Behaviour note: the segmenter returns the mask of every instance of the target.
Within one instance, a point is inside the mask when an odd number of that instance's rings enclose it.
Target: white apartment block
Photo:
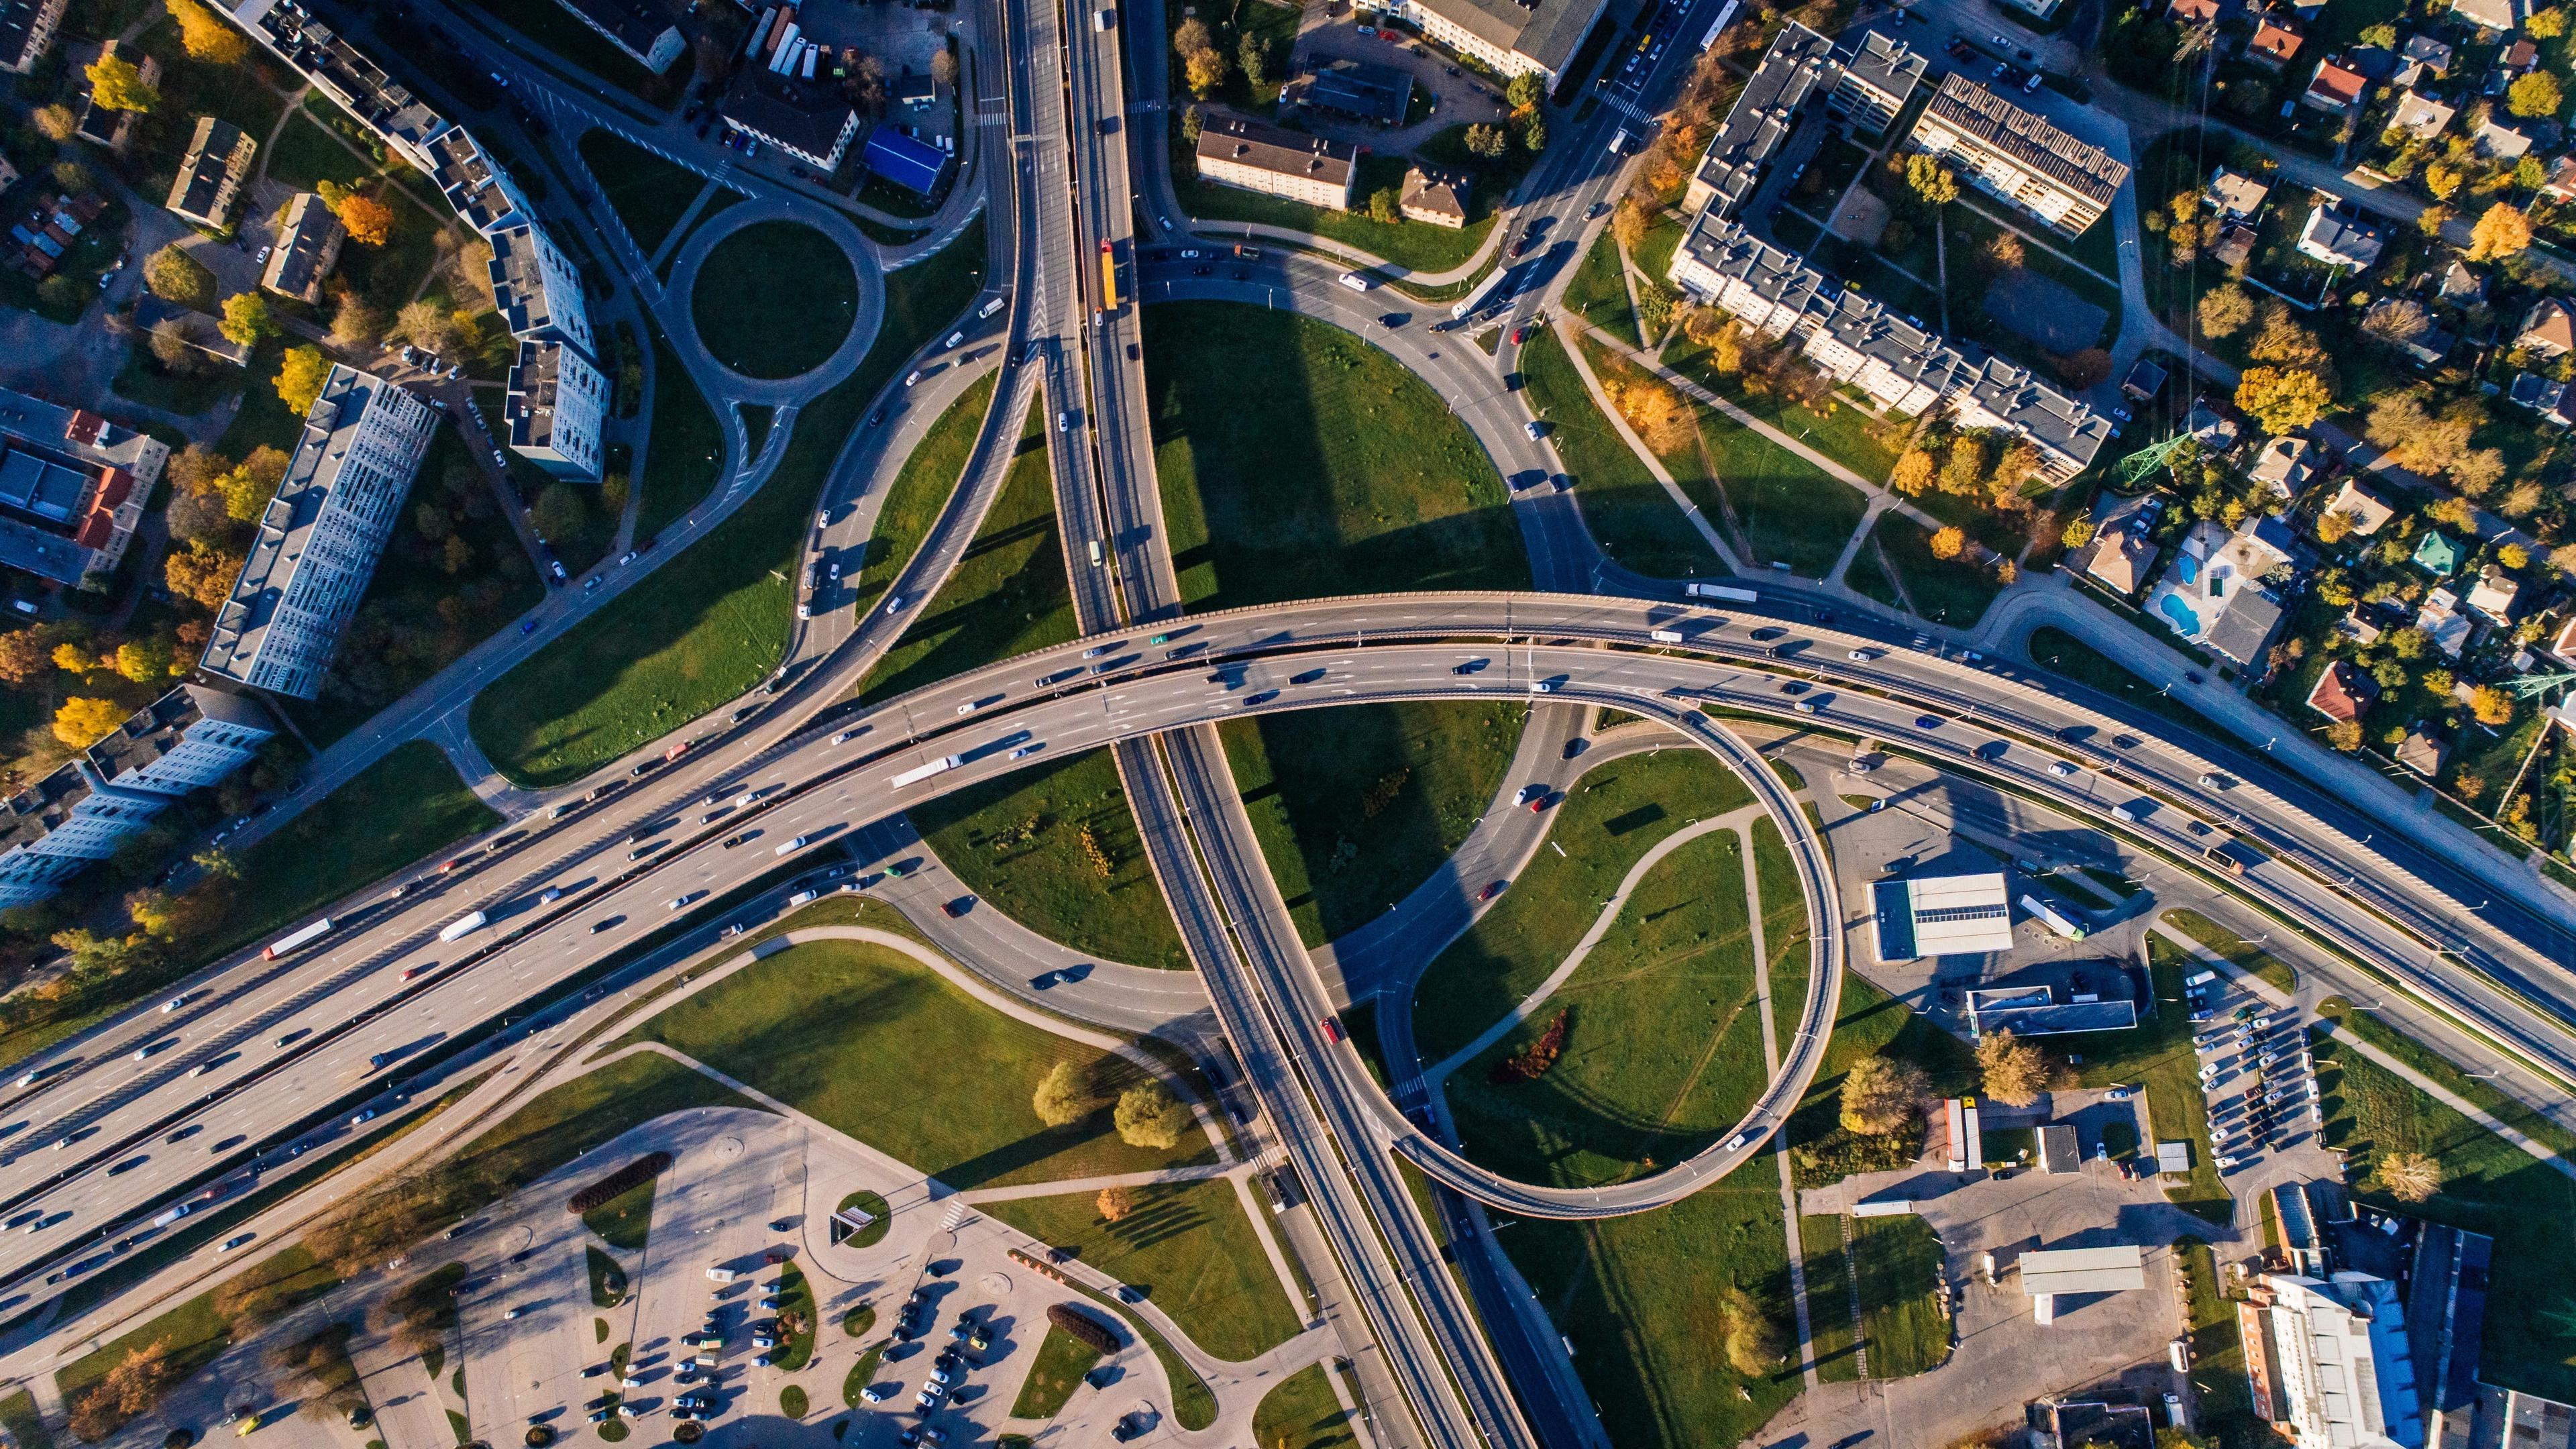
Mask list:
[[[49,50],[68,6],[68,0],[0,0],[0,71],[28,74]]]
[[[663,15],[637,0],[559,0],[563,7],[633,60],[656,75],[666,73],[687,47],[680,30]]]
[[[497,307],[513,335],[521,339],[550,339],[569,342],[587,356],[596,355],[581,279],[568,257],[539,228],[523,222],[491,233],[488,238],[494,254],[488,269]]]
[[[2034,215],[2064,236],[2078,236],[2102,216],[2129,175],[2128,166],[1956,72],[1947,75],[1907,139],[1907,148],[1946,160],[1971,184]]]
[[[598,483],[602,476],[602,429],[609,410],[610,387],[605,377],[577,350],[557,341],[523,340],[509,375],[504,425],[511,448],[554,475],[571,481]]]
[[[1210,116],[1203,126],[1195,150],[1199,174],[1206,180],[1334,210],[1350,210],[1356,175],[1358,146],[1280,128],[1235,116]]]
[[[360,603],[441,416],[428,403],[374,375],[335,365],[308,417],[284,478],[260,519],[248,561],[218,616],[201,666],[208,674],[308,701],[317,697],[339,639]]]
[[[1383,7],[1387,13],[1416,27],[1433,40],[1488,65],[1506,77],[1533,72],[1553,86],[1605,9],[1607,0],[1397,0]]]

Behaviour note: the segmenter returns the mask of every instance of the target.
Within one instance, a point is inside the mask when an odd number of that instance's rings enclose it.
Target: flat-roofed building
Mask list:
[[[686,39],[667,15],[638,0],[558,0],[561,6],[627,56],[656,75],[665,73],[686,49]]]
[[[18,74],[28,74],[50,49],[68,5],[68,0],[0,0],[0,70]]]
[[[505,429],[511,448],[555,476],[587,483],[600,482],[602,475],[602,429],[608,413],[610,390],[605,378],[582,354],[559,341],[522,340],[507,382]]]
[[[2328,1278],[2276,1273],[2262,1275],[2253,1299],[2263,1328],[2271,1382],[2271,1421],[2291,1428],[2300,1443],[2344,1449],[2423,1449],[2425,1429],[2400,1289],[2396,1283],[2364,1273],[2339,1270]]]
[[[98,413],[62,406],[12,391],[0,390],[0,563],[76,588],[91,579],[103,583],[125,555],[170,452],[167,443],[110,423]]]
[[[440,417],[423,399],[372,374],[335,365],[310,411],[280,487],[259,518],[248,558],[229,598],[219,610],[201,667],[209,674],[298,699],[316,699],[339,640],[361,601]]]
[[[322,299],[322,284],[338,255],[346,234],[335,215],[317,193],[299,193],[288,205],[284,222],[262,278],[263,288],[313,305]]]
[[[534,223],[534,210],[514,182],[484,152],[463,127],[449,127],[429,142],[429,150],[436,163],[428,173],[454,211],[484,237],[519,222]]]
[[[780,150],[829,174],[838,169],[859,129],[859,116],[835,88],[788,78],[782,73],[753,67],[747,70],[723,105],[722,116],[727,129]]]
[[[2128,999],[2057,1002],[2052,988],[2044,984],[2024,987],[1974,989],[1965,993],[1972,1035],[1981,1036],[1993,1031],[2008,1031],[2018,1037],[2133,1029],[2139,1024],[2135,1003]]]
[[[257,142],[235,125],[210,115],[198,119],[192,140],[173,181],[165,205],[173,213],[190,222],[215,230],[223,230],[257,148]]]
[[[1282,108],[1294,106],[1310,107],[1386,127],[1400,126],[1405,121],[1413,88],[1413,77],[1404,70],[1337,59],[1324,64],[1307,74],[1292,78],[1282,90]]]
[[[488,269],[496,304],[514,338],[567,341],[588,355],[596,355],[580,277],[568,257],[539,228],[523,223],[494,232],[489,239],[493,254]]]
[[[1893,962],[1950,955],[1999,953],[2012,947],[2011,910],[2004,877],[1999,872],[1875,882],[1873,930],[1881,962]]]
[[[1907,139],[1908,147],[1953,162],[1968,182],[2031,213],[2063,235],[2078,236],[2103,215],[2129,175],[2129,166],[1955,71],[1946,76]]]
[[[2134,1244],[2098,1247],[2031,1251],[2021,1254],[2016,1264],[2024,1294],[2031,1296],[2141,1291],[2147,1286],[2142,1248]]]
[[[1358,148],[1354,145],[1287,130],[1238,116],[1211,116],[1202,127],[1195,151],[1199,175],[1206,180],[1334,210],[1349,210],[1355,182]]]
[[[428,147],[450,124],[368,57],[294,0],[241,0],[227,7],[235,20],[287,60],[312,83],[384,139],[415,168],[428,173],[437,164]]]
[[[1775,38],[1736,97],[1687,186],[1683,205],[1691,212],[1711,211],[1721,218],[1729,216],[1750,196],[1771,160],[1782,149],[1811,98],[1829,92],[1839,78],[1829,39],[1793,20]]]
[[[1838,47],[1833,56],[1840,72],[1829,100],[1834,109],[1870,133],[1883,134],[1914,94],[1928,70],[1928,59],[1884,32],[1863,31],[1855,44]]]
[[[1606,0],[1396,0],[1387,12],[1414,25],[1439,42],[1489,65],[1506,77],[1532,72],[1554,85],[1607,7]]]

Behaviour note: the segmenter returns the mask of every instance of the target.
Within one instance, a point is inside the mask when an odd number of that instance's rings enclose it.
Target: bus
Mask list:
[[[1116,254],[1112,241],[1104,237],[1099,244],[1099,254],[1103,287],[1101,309],[1104,313],[1116,311],[1122,304]]]
[[[1715,21],[1706,33],[1699,48],[1703,52],[1709,50],[1716,42],[1725,28],[1729,25],[1737,12],[1739,0],[1728,0],[1721,10]]]

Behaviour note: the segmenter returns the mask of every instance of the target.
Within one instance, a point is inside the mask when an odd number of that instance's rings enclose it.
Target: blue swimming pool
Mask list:
[[[2177,573],[2180,580],[2186,586],[2197,583],[2200,569],[2200,560],[2186,554],[2177,558],[2176,563]]]
[[[2176,630],[2187,637],[2198,637],[2201,631],[2200,621],[2188,605],[2176,594],[2166,593],[2159,598],[2157,606]]]

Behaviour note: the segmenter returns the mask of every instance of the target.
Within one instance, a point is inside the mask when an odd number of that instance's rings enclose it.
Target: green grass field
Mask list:
[[[471,729],[487,756],[517,783],[540,787],[568,782],[705,714],[755,687],[782,657],[793,610],[797,561],[823,484],[868,402],[922,342],[964,310],[979,288],[986,258],[980,220],[937,256],[887,277],[888,316],[875,344],[853,376],[803,408],[776,472],[740,508],[677,560],[667,560],[649,586],[631,589],[483,691],[472,706]]]
[[[1804,889],[1777,825],[1767,818],[1755,822],[1751,831],[1766,948],[1775,1038],[1784,1052],[1796,1033],[1812,971],[1812,954]]]
[[[1869,1376],[1876,1380],[1899,1378],[1930,1371],[1950,1356],[1949,1322],[1940,1310],[1939,1295],[1944,1273],[1944,1251],[1935,1233],[1917,1216],[1854,1218],[1852,1256],[1859,1283],[1863,1337],[1869,1356]]]
[[[1311,1364],[1269,1388],[1255,1409],[1252,1434],[1255,1449],[1348,1449],[1358,1441],[1349,1424],[1354,1415],[1335,1397],[1323,1364]]]
[[[1133,1211],[1114,1224],[1100,1219],[1093,1192],[989,1202],[983,1210],[1054,1246],[1071,1249],[1084,1264],[1139,1289],[1207,1353],[1228,1361],[1249,1360],[1294,1336],[1302,1327],[1230,1182],[1211,1180],[1135,1188]]]
[[[714,245],[698,275],[692,301],[693,314],[702,342],[719,363],[746,377],[772,379],[802,376],[832,356],[848,335],[857,318],[858,283],[840,246],[820,231],[795,221],[766,221],[743,228]]]
[[[1183,598],[1193,609],[1215,609],[1306,597],[1419,588],[1526,588],[1530,576],[1500,478],[1487,456],[1426,385],[1379,350],[1335,327],[1286,313],[1230,304],[1184,303],[1156,306],[1144,312],[1146,360],[1162,500]]]
[[[1323,235],[1408,271],[1441,272],[1461,265],[1473,256],[1495,225],[1493,210],[1481,192],[1470,209],[1479,214],[1465,228],[1455,230],[1415,221],[1379,223],[1364,209],[1334,211],[1293,201],[1204,182],[1176,167],[1173,181],[1187,215],[1213,221],[1275,225]],[[1399,183],[1406,168],[1402,159],[1363,157],[1361,197],[1363,204],[1371,185]],[[1382,160],[1392,165],[1376,166],[1370,162]]]
[[[1562,299],[1564,307],[1632,345],[1641,342],[1638,324],[1628,296],[1618,242],[1611,229],[1604,227],[1568,282]]]
[[[1443,867],[1491,801],[1518,744],[1527,710],[1517,703],[1394,702],[1223,721],[1220,730],[1236,786],[1242,793],[1258,840],[1306,945],[1319,946],[1378,916]]]
[[[1758,562],[1786,562],[1794,573],[1821,579],[1830,569],[1867,510],[1866,496],[1767,436],[1713,408],[1698,408],[1701,435],[1714,468],[1715,477]]]
[[[1720,574],[1724,566],[1664,489],[1596,407],[1575,366],[1552,330],[1542,328],[1531,336],[1518,355],[1532,408],[1553,426],[1551,441],[1574,483],[1585,522],[1605,551],[1625,566],[1659,577]]]
[[[1448,1079],[1447,1099],[1467,1156],[1517,1179],[1580,1187],[1625,1180],[1686,1157],[1733,1126],[1756,1099],[1767,1079],[1747,920],[1741,845],[1731,829],[1681,844],[1639,883],[1614,925],[1573,974],[1527,1019]],[[1561,1058],[1536,1080],[1505,1083],[1495,1077],[1505,1060],[1532,1047],[1561,1011],[1570,1023]]]
[[[2196,1427],[2222,1449],[2251,1449],[2280,1442],[2268,1427],[2255,1417],[2245,1369],[2242,1339],[2233,1302],[2220,1293],[2216,1262],[2210,1245],[2195,1238],[2182,1238],[2173,1245],[2184,1266],[2188,1282],[2189,1333],[2198,1394]]]
[[[605,129],[594,129],[581,136],[577,147],[582,160],[598,183],[601,196],[612,206],[638,249],[647,259],[653,257],[707,183],[702,175],[632,143]]]
[[[980,530],[938,594],[917,608],[908,629],[860,687],[862,696],[887,698],[1001,659],[1073,639],[1079,632],[1070,601],[1045,443],[1043,407],[1033,405],[1019,437],[1010,471]],[[966,430],[968,448],[984,417],[978,408]]]
[[[2031,633],[2026,645],[2034,662],[2043,668],[2198,733],[2211,733],[2206,716],[2156,688],[2072,635],[2055,627],[2044,627]]]
[[[2328,1146],[2348,1153],[2356,1168],[2352,1189],[2362,1202],[2493,1236],[2496,1271],[2489,1280],[2479,1380],[2564,1402],[2576,1397],[2576,1271],[2571,1271],[2569,1243],[2576,1242],[2576,1182],[2329,1037],[2314,1042]],[[2444,1182],[2432,1198],[2420,1204],[2399,1204],[2378,1188],[2374,1165],[2383,1154],[2420,1151],[2441,1165]]]
[[[1084,1377],[1102,1356],[1101,1352],[1051,1324],[1039,1345],[1036,1358],[1014,1402],[1010,1417],[1042,1420],[1051,1419],[1062,1410]]]
[[[2286,963],[2197,912],[2187,909],[2171,909],[2162,913],[2160,920],[2208,950],[2286,994],[2295,994],[2298,985],[2295,971]]]
[[[1786,1342],[1796,1339],[1776,1158],[1765,1153],[1718,1183],[1664,1210],[1585,1223],[1517,1220],[1498,1238],[1575,1351],[1574,1362],[1613,1443],[1635,1449],[1730,1449],[1748,1442],[1802,1387],[1795,1365],[1747,1376],[1732,1368],[1721,1346],[1728,1289],[1741,1289]]]
[[[19,1449],[53,1449],[53,1442],[29,1390],[20,1389],[0,1399],[0,1428],[6,1429]]]
[[[2002,589],[1990,568],[1971,564],[1962,559],[1942,560],[1933,556],[1930,546],[1931,534],[1918,523],[1893,511],[1881,515],[1871,537],[1892,566],[1917,614],[1931,621],[1965,629],[1977,621]],[[1880,602],[1903,608],[1904,602],[1866,548],[1846,575],[1853,588]]]
[[[1557,966],[1588,929],[1626,872],[1657,842],[1692,821],[1750,804],[1750,792],[1721,763],[1677,740],[1675,749],[1595,768],[1552,811],[1551,838],[1565,853],[1546,848],[1470,930],[1433,961],[1416,988],[1414,1031],[1424,1061],[1436,1061],[1457,1050],[1510,1011]]]
[[[2232,1220],[2232,1201],[2211,1159],[2208,1141],[2207,1102],[2197,1078],[2198,1059],[2182,1000],[2182,978],[2197,967],[2191,958],[2169,943],[2151,936],[2146,943],[2156,996],[2169,1005],[2144,1018],[2136,1030],[2051,1038],[2046,1044],[2052,1055],[2081,1055],[2077,1074],[2083,1086],[2143,1085],[2152,1128],[2158,1139],[2191,1143],[2193,1170],[2187,1186],[2167,1186],[2166,1195],[2187,1211],[2220,1225]]]
[[[688,513],[714,491],[721,472],[725,430],[657,326],[652,333],[653,401],[642,474],[634,537],[638,540],[655,536],[664,527]],[[742,463],[758,453],[756,443]]]
[[[1860,1337],[1852,1306],[1850,1286],[1850,1258],[1842,1241],[1842,1219],[1836,1215],[1801,1215],[1800,1228],[1803,1272],[1810,1318],[1810,1355],[1821,1382],[1857,1382],[1860,1376],[1857,1349]]]
[[[627,1253],[641,1253],[647,1245],[656,1180],[648,1179],[583,1215],[585,1225],[611,1246]]]
[[[1978,1078],[1969,1047],[1856,973],[1844,973],[1836,1021],[1822,1065],[1787,1126],[1793,1166],[1800,1187],[1825,1185],[1853,1171],[1880,1170],[1902,1166],[1922,1143],[1920,1131],[1883,1138],[1856,1137],[1841,1130],[1837,1103],[1842,1081],[1854,1061],[1880,1052],[1924,1067],[1936,1092],[1952,1094],[1975,1089]]]
[[[989,414],[998,373],[979,379],[931,424],[902,466],[882,501],[863,558],[841,561],[857,610],[870,610],[908,564],[958,486],[980,430]]]
[[[930,969],[888,948],[862,942],[820,941],[783,950],[671,1006],[621,1040],[658,1040],[960,1189],[1159,1168],[1208,1157],[1207,1143],[1188,1139],[1172,1152],[1127,1147],[1110,1128],[1115,1094],[1139,1076],[1130,1064],[983,1007]],[[1045,1127],[1029,1101],[1042,1076],[1060,1060],[1086,1071],[1099,1097],[1094,1112],[1064,1128]]]
[[[1053,941],[1116,961],[1161,969],[1186,970],[1189,963],[1168,908],[1155,884],[1110,751],[1104,749],[1040,762],[928,801],[910,812],[911,820],[960,881],[990,906]]]
[[[352,153],[314,115],[317,109],[335,104],[316,95],[301,112],[287,118],[273,145],[267,146],[263,158],[267,178],[298,191],[314,190],[325,179],[343,187],[353,187],[376,174],[378,167],[368,158]]]

